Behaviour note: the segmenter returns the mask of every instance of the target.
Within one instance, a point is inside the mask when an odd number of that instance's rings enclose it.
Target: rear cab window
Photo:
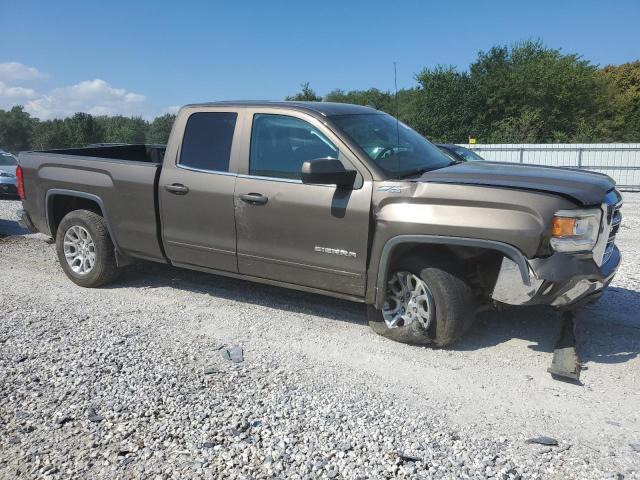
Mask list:
[[[210,172],[229,172],[229,165],[234,133],[238,114],[234,112],[197,112],[190,115],[187,121],[182,142],[178,166],[184,168]]]

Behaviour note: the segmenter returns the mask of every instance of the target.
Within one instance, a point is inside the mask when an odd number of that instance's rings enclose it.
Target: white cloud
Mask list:
[[[78,112],[85,112],[94,115],[138,115],[145,116],[148,112],[148,106],[144,95],[131,92],[123,88],[115,88],[105,81],[100,79],[95,79],[81,82],[72,86],[57,88],[47,94],[31,100],[25,104],[25,109],[34,116],[43,119],[66,117]]]
[[[0,81],[0,97],[4,96],[9,99],[13,99],[17,101],[24,99],[30,99],[38,96],[35,90],[29,88],[19,87],[11,87],[7,85]]]
[[[32,88],[25,87],[23,82],[45,76],[36,68],[27,66],[16,62],[0,63],[0,108],[5,109],[10,108],[15,105],[23,105],[26,111],[33,116],[43,120],[68,117],[78,112],[85,112],[94,115],[113,115],[140,116],[149,119],[168,111],[177,111],[179,107],[171,107],[163,111],[151,106],[144,95],[121,88],[113,86],[103,79],[85,80],[73,85],[55,88],[47,92],[38,91]]]
[[[5,62],[0,64],[0,80],[9,82],[17,80],[31,80],[46,77],[46,75],[42,73],[36,68],[27,66],[17,62]]]
[[[13,87],[0,82],[0,108],[9,108],[14,105],[19,104],[23,105],[28,113],[43,120],[70,116],[77,112],[85,112],[94,115],[120,115],[151,117],[153,113],[144,95],[132,92],[122,88],[115,88],[102,79],[95,79],[81,82],[75,85],[53,89],[48,93],[41,93],[29,88],[17,86]]]

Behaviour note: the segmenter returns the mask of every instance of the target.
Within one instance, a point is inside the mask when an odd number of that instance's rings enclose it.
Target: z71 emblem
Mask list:
[[[318,246],[315,246],[314,250],[317,252],[335,255],[343,256],[347,257],[356,258],[356,252],[352,252],[341,249],[337,249]]]

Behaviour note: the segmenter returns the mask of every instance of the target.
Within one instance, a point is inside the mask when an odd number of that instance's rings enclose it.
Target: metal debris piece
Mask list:
[[[574,314],[572,311],[566,311],[562,313],[563,323],[560,336],[554,348],[554,353],[551,366],[547,371],[555,378],[557,377],[579,381],[581,366],[576,349]]]
[[[55,423],[58,425],[63,425],[67,423],[72,421],[72,418],[68,415],[60,415],[56,417],[55,418]]]
[[[422,458],[416,455],[402,452],[398,452],[398,458],[404,462],[417,462],[422,460]]]
[[[222,349],[221,352],[223,358],[231,361],[235,363],[240,363],[244,361],[243,355],[243,351],[242,347],[237,346],[235,347],[231,347]]]
[[[104,417],[96,412],[94,408],[90,407],[92,408],[87,409],[87,418],[90,422],[94,423],[98,423],[105,419],[104,418]]]
[[[551,437],[545,436],[540,436],[536,437],[530,438],[526,440],[526,443],[533,444],[537,444],[549,446],[557,446],[559,442],[555,439]]]

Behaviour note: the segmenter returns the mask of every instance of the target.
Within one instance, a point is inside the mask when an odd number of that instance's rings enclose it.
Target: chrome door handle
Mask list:
[[[165,190],[166,190],[171,193],[178,195],[184,195],[188,193],[189,192],[189,188],[182,184],[176,183],[172,184],[168,184],[164,185]]]
[[[254,205],[265,205],[268,201],[268,197],[258,193],[251,193],[245,194],[240,196],[240,199],[245,202]]]

